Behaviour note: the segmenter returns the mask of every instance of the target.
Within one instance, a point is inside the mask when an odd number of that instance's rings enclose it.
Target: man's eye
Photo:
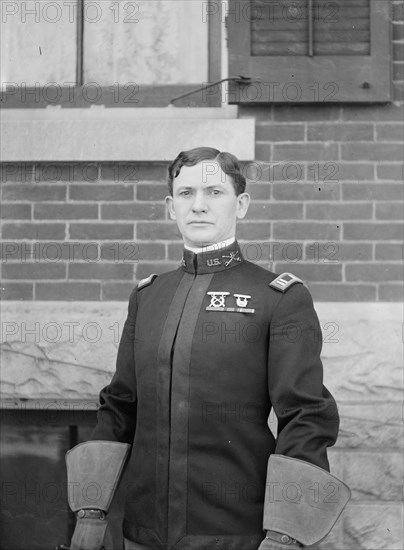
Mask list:
[[[182,196],[188,196],[192,193],[188,190],[183,190],[185,191],[181,191],[179,194]]]
[[[211,192],[212,195],[220,195],[221,193],[221,191],[217,189],[212,189]]]

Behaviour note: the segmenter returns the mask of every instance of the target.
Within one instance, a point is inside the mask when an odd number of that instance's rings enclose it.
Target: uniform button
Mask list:
[[[281,536],[281,542],[287,544],[289,544],[291,540],[289,536],[284,534],[284,535]]]

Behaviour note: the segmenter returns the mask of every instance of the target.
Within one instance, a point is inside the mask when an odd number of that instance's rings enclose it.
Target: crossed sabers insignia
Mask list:
[[[241,259],[238,255],[237,257],[238,252],[237,251],[235,252],[230,252],[230,255],[224,255],[221,257],[225,258],[229,258],[228,261],[225,262],[225,267],[227,267],[233,260],[236,261],[240,262],[241,260]]]
[[[233,312],[250,313],[254,313],[256,309],[250,308],[246,308],[248,301],[251,297],[250,295],[234,294],[234,296],[236,299],[236,305],[239,307],[226,307],[225,302],[226,298],[231,292],[221,291],[223,292],[210,292],[206,293],[210,296],[211,301],[209,305],[205,310],[212,311],[222,311]]]

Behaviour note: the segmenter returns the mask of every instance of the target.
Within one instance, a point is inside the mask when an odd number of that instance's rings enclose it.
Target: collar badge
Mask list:
[[[241,262],[241,258],[238,255],[238,251],[234,251],[236,252],[230,252],[230,255],[224,255],[221,257],[225,258],[229,258],[228,261],[225,262],[225,267],[228,267],[232,261],[236,261]]]

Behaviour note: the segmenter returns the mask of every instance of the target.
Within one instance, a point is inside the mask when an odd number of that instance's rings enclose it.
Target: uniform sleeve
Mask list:
[[[137,409],[137,398],[134,354],[135,326],[137,306],[137,288],[132,291],[129,301],[128,312],[118,350],[116,366],[116,371],[109,385],[102,389],[100,393],[100,406],[97,417],[98,421],[97,425],[91,436],[91,440],[102,440],[115,441],[132,444],[135,432]]]
[[[297,283],[283,294],[276,308],[271,322],[268,371],[268,386],[270,399],[278,420],[278,431],[275,453],[309,462],[328,471],[329,467],[326,448],[336,442],[339,425],[339,417],[335,401],[323,384],[323,370],[320,354],[322,346],[322,336],[318,318],[313,306],[311,295],[303,285]]]

